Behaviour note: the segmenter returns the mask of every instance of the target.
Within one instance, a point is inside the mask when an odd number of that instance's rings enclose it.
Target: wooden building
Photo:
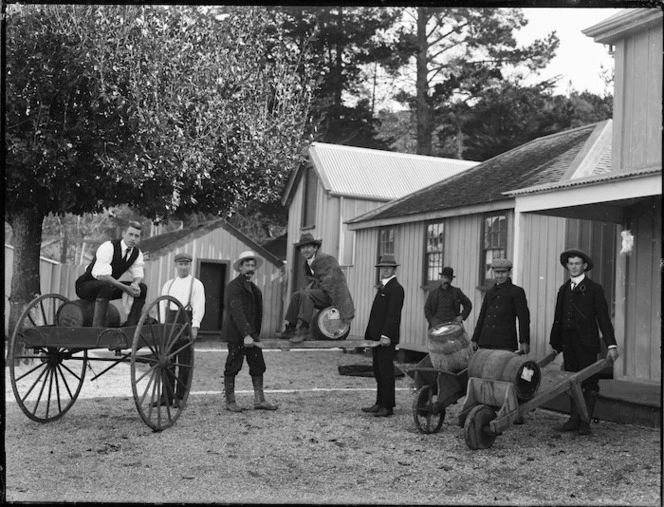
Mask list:
[[[426,352],[426,324],[423,313],[424,301],[442,265],[453,266],[458,277],[455,281],[473,301],[474,308],[466,325],[471,334],[482,302],[483,291],[491,282],[488,267],[494,255],[514,259],[513,281],[525,288],[531,312],[531,356],[539,358],[550,350],[548,343],[557,289],[567,277],[558,255],[565,248],[581,247],[595,259],[595,267],[589,275],[606,287],[621,354],[612,371],[615,378],[651,383],[661,382],[661,168],[662,12],[655,9],[626,10],[584,32],[599,42],[615,46],[616,68],[614,119],[537,139],[487,161],[459,175],[385,205],[348,221],[349,230],[356,232],[356,262],[348,271],[352,294],[356,295],[357,326],[366,325],[372,294],[370,288],[375,277],[373,265],[385,247],[379,238],[388,234],[394,238],[392,248],[401,264],[398,275],[407,292],[402,323],[402,348]]]
[[[476,162],[408,154],[322,143],[311,143],[308,162],[292,175],[285,189],[282,201],[288,208],[287,253],[287,268],[288,276],[286,297],[295,289],[302,285],[302,258],[293,246],[303,232],[310,232],[314,237],[323,239],[322,250],[337,257],[343,270],[355,264],[356,247],[354,243],[354,233],[348,231],[344,221],[374,209],[389,201],[459,173],[477,164]],[[284,310],[289,302],[285,299]]]
[[[224,316],[224,296],[225,286],[238,274],[233,270],[232,265],[242,251],[251,250],[264,259],[264,263],[257,271],[252,280],[262,290],[264,302],[264,313],[261,336],[265,338],[272,337],[281,326],[282,304],[282,284],[284,272],[283,262],[221,218],[207,223],[147,238],[139,244],[145,256],[145,282],[148,286],[148,301],[157,297],[166,281],[175,276],[174,258],[176,254],[184,252],[190,254],[193,259],[192,273],[204,284],[206,296],[206,312],[200,328],[201,333],[219,334]]]

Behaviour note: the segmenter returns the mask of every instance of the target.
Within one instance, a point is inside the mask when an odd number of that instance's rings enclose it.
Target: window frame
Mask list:
[[[422,275],[423,283],[423,287],[427,288],[439,281],[440,277],[440,273],[445,264],[445,244],[447,224],[447,219],[438,219],[425,222],[424,233],[424,242],[423,271]],[[428,280],[429,272],[431,269],[429,261],[431,255],[438,253],[439,252],[434,252],[430,253],[428,249],[429,245],[429,233],[430,227],[435,225],[442,226],[442,239],[440,242],[442,246],[440,252],[439,266],[433,269],[438,269],[433,273],[434,279]],[[438,235],[440,238],[441,233],[438,231]]]
[[[396,226],[383,226],[378,228],[377,243],[377,258],[376,263],[378,263],[382,255],[392,253],[390,254],[395,254],[396,232]],[[391,233],[391,241],[383,241],[383,233],[387,233]],[[376,283],[380,283],[380,268],[376,266]],[[384,245],[391,245],[391,250],[383,249]]]
[[[479,265],[479,278],[480,286],[482,287],[492,283],[490,263],[487,263],[487,253],[502,250],[502,255],[496,256],[492,255],[491,260],[498,258],[508,258],[509,252],[509,212],[504,210],[482,213]],[[489,241],[489,245],[487,248],[487,221],[498,217],[500,223],[504,223],[504,228],[489,232],[489,234],[495,235],[498,239],[498,245],[494,247],[492,238]]]
[[[305,168],[303,176],[302,212],[301,221],[301,228],[302,230],[315,228],[317,200],[318,177],[313,166],[309,166]]]

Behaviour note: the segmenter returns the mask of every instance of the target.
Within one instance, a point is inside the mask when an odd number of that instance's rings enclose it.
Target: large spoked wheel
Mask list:
[[[496,418],[496,413],[494,409],[486,405],[477,405],[469,412],[464,424],[464,433],[467,446],[472,450],[491,448],[497,436],[497,435],[490,431],[489,422]]]
[[[437,398],[434,393],[434,388],[430,385],[425,385],[418,390],[413,405],[413,417],[418,430],[422,433],[426,434],[437,433],[442,427],[446,413],[445,407],[437,403]]]
[[[350,332],[350,322],[341,319],[338,309],[334,306],[330,306],[322,309],[313,315],[311,324],[312,334],[316,339],[325,340],[345,340]]]
[[[156,431],[161,431],[173,425],[185,408],[192,381],[194,361],[194,344],[191,333],[191,324],[184,308],[177,299],[170,296],[160,296],[144,309],[134,334],[131,357],[131,377],[134,400],[140,416],[147,425]],[[166,311],[169,307],[177,310]]]
[[[7,362],[10,370],[10,380],[15,399],[22,411],[32,420],[43,423],[55,420],[63,416],[71,407],[79,395],[85,376],[87,365],[87,350],[73,349],[48,346],[48,341],[40,329],[56,326],[58,310],[69,300],[58,294],[46,294],[36,298],[25,308],[18,321],[10,339]]]

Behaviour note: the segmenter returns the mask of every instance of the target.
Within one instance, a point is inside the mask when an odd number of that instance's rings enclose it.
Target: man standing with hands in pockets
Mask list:
[[[376,267],[380,267],[381,281],[371,309],[368,325],[365,334],[365,340],[379,341],[380,345],[373,347],[372,352],[373,359],[372,363],[374,376],[377,383],[376,403],[372,406],[362,408],[362,412],[373,413],[375,417],[388,417],[392,415],[395,404],[395,380],[394,369],[395,347],[399,343],[401,315],[404,299],[404,290],[395,277],[397,265],[393,253],[382,256]]]

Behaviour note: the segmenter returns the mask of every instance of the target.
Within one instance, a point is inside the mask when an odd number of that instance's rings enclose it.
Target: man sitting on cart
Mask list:
[[[75,287],[76,293],[79,298],[95,302],[92,327],[106,327],[106,315],[108,308],[109,300],[120,299],[125,293],[133,298],[131,309],[124,326],[137,326],[145,302],[147,287],[142,282],[144,276],[143,265],[144,267],[143,254],[137,246],[141,238],[141,224],[135,221],[130,221],[123,233],[121,239],[111,240],[102,243],[97,250],[95,256],[82,275],[76,280]],[[128,271],[133,280],[121,282],[117,280]]]
[[[309,233],[304,233],[295,246],[305,258],[304,269],[308,284],[302,289],[293,293],[285,318],[287,322],[284,332],[276,334],[277,338],[286,339],[294,343],[299,343],[310,338],[310,326],[315,309],[321,309],[333,305],[338,309],[340,318],[347,322],[354,318],[354,304],[347,285],[345,276],[334,256],[319,252],[322,240],[316,239]]]

